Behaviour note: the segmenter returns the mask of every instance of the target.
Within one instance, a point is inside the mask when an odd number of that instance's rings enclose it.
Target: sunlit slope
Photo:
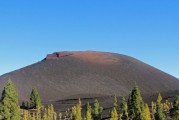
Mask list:
[[[138,60],[131,57],[119,54],[104,52],[86,51],[82,52],[59,52],[49,55],[42,61],[15,71],[6,74],[0,77],[0,91],[1,93],[6,82],[9,78],[13,80],[17,88],[20,100],[28,100],[31,89],[35,86],[38,88],[40,94],[43,101],[54,101],[62,99],[84,97],[95,97],[115,95],[119,96],[123,96],[128,95],[130,90],[135,84],[139,85],[143,94],[150,94],[160,92],[164,92],[176,90],[179,90],[179,80],[172,76],[161,71]]]

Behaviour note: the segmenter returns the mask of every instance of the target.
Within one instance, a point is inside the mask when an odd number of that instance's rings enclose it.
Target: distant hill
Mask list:
[[[128,56],[114,53],[105,52],[85,51],[80,51],[72,52],[65,51],[67,52],[58,52],[51,54],[47,55],[45,59],[41,61],[18,70],[0,76],[0,92],[2,92],[6,82],[9,78],[13,80],[18,91],[19,96],[20,100],[28,100],[31,90],[35,85],[38,89],[40,94],[43,101],[56,101],[66,99],[74,99],[79,97],[84,98],[97,97],[112,96],[110,95],[124,96],[128,95],[130,90],[135,84],[139,85],[143,94],[151,94],[161,92],[168,92],[172,91],[179,90],[179,80],[176,78],[155,68],[136,59]]]

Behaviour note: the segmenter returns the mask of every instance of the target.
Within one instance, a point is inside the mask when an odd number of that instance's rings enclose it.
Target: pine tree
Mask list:
[[[113,110],[111,112],[111,116],[110,120],[118,120],[118,114],[116,108],[117,107],[113,107]]]
[[[141,117],[142,119],[140,120],[152,120],[151,117],[150,111],[148,106],[149,105],[145,104],[143,111],[141,115]]]
[[[3,120],[20,120],[20,108],[18,104],[18,97],[17,93],[15,89],[15,87],[12,81],[10,80],[9,79],[2,93],[1,101],[0,106],[0,113],[3,118]]]
[[[129,119],[128,114],[128,108],[127,103],[125,98],[123,96],[121,106],[122,114],[121,118],[124,120],[128,120]]]
[[[135,120],[142,120],[141,115],[143,111],[142,111],[144,107],[144,103],[140,93],[139,87],[136,85],[132,90],[129,96],[128,103],[128,111],[130,119]]]
[[[62,120],[62,113],[60,111],[59,116],[59,120]]]
[[[92,114],[94,120],[100,120],[101,118],[102,109],[104,108],[100,107],[100,105],[97,99],[95,99],[94,104],[94,106]]]
[[[29,109],[29,102],[27,101],[23,101],[21,107],[23,109]]]
[[[170,108],[170,102],[168,100],[165,100],[164,104],[163,102],[163,109],[165,112],[169,112]]]
[[[125,120],[125,119],[122,119],[122,113],[119,114],[119,120]],[[127,120],[127,119],[126,120]]]
[[[72,116],[73,120],[82,120],[81,109],[82,109],[81,106],[82,104],[80,99],[79,98],[77,105],[76,104],[73,108],[72,106]]]
[[[170,111],[170,115],[172,118],[172,120],[179,120],[179,94],[177,94],[175,99],[173,103],[173,107]]]
[[[21,107],[21,108],[25,109],[26,107],[25,101],[23,101]]]
[[[81,99],[79,97],[78,104],[76,105],[77,109],[77,113],[76,120],[82,120],[81,109],[82,109],[81,106],[82,106]]]
[[[44,107],[43,117],[42,115],[42,120],[48,120],[47,111],[46,107],[45,109]]]
[[[27,111],[28,117],[27,115],[27,120],[32,120],[32,116],[31,116],[30,112]]]
[[[155,113],[156,111],[156,102],[155,104],[152,100],[151,104],[151,108]]]
[[[53,120],[57,120],[57,113],[55,111],[53,115]]]
[[[28,120],[28,111],[27,110],[23,110],[23,113],[22,120]]]
[[[35,120],[41,120],[41,111],[42,110],[38,109],[37,110],[35,113]]]
[[[28,109],[30,108],[29,102],[27,100],[25,105],[26,107],[26,109]]]
[[[155,114],[154,110],[151,110],[151,120],[155,120]]]
[[[85,116],[86,120],[92,120],[92,109],[89,103],[89,101],[86,106],[86,118]]]
[[[39,94],[37,90],[37,88],[33,88],[31,93],[30,98],[31,104],[30,102],[31,108],[37,109],[40,109],[42,105],[41,102],[41,100]]]
[[[32,117],[29,111],[27,110],[22,110],[22,114],[23,112],[22,116],[22,120],[32,120]],[[0,120],[1,120],[1,119],[0,118]],[[40,120],[41,120],[41,119],[40,118]]]
[[[36,120],[36,116],[34,111],[32,114],[32,120]]]
[[[162,96],[159,94],[158,96],[156,109],[155,118],[157,120],[166,120],[165,114],[163,112],[163,107],[161,102],[162,100]]]
[[[117,105],[118,107],[117,103],[117,99],[116,95],[114,95],[113,102],[113,108],[114,106],[117,110]]]
[[[151,119],[154,120],[155,120],[156,107],[155,103],[152,101],[151,104]]]
[[[75,119],[77,114],[77,110],[76,105],[72,107],[72,120],[77,120]]]
[[[54,108],[52,104],[50,104],[49,106],[48,104],[47,111],[47,119],[51,120],[55,120],[56,118],[56,111],[55,113]]]

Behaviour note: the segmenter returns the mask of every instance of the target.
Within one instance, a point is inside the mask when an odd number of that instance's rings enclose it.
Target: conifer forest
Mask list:
[[[173,101],[164,100],[163,101],[162,96],[159,92],[157,99],[156,97],[156,101],[152,101],[149,103],[145,103],[143,99],[138,85],[134,86],[130,93],[128,97],[123,97],[120,104],[117,104],[118,100],[116,96],[114,94],[112,107],[109,111],[109,114],[105,116],[103,114],[102,116],[103,110],[103,106],[101,106],[99,102],[96,98],[92,104],[88,102],[84,104],[83,105],[81,99],[79,98],[77,103],[71,108],[69,108],[64,112],[56,112],[53,106],[53,104],[50,104],[45,106],[42,104],[40,96],[37,88],[33,88],[31,93],[30,94],[29,101],[31,102],[22,102],[20,106],[19,104],[18,95],[15,88],[14,83],[10,80],[9,80],[3,90],[1,99],[0,104],[0,120],[100,120],[104,119],[111,120],[179,120],[179,95],[178,93]]]

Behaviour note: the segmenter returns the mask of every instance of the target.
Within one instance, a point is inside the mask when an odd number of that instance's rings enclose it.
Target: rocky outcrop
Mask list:
[[[46,57],[46,60],[50,60],[62,58],[63,57],[72,55],[74,53],[68,52],[56,52],[52,54],[48,54]]]

